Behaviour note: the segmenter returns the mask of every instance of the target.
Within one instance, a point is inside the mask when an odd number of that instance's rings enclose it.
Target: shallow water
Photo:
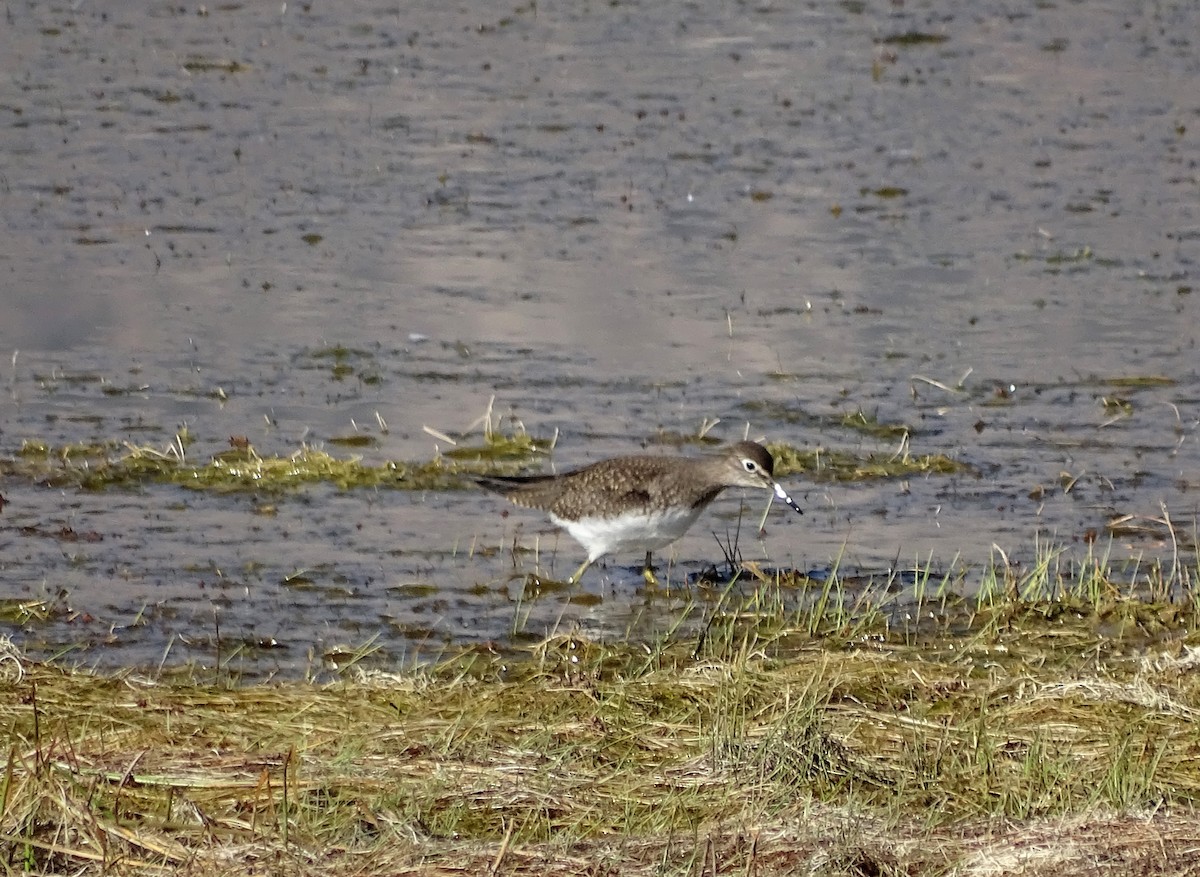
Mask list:
[[[428,459],[439,443],[421,428],[464,431],[495,401],[536,436],[558,435],[558,469],[653,444],[660,432],[693,434],[711,417],[721,439],[762,436],[803,447],[891,453],[897,446],[833,424],[855,410],[912,428],[911,453],[946,453],[973,466],[978,475],[852,483],[789,479],[805,518],[774,508],[765,537],[740,542],[746,558],[815,572],[986,563],[1000,552],[1027,564],[1037,538],[1079,551],[1117,515],[1133,515],[1150,533],[1119,536],[1113,556],[1171,559],[1162,513],[1194,544],[1200,466],[1196,272],[1200,246],[1200,8],[1193,3],[839,4],[622,3],[400,7],[383,4],[10,4],[0,35],[0,222],[0,345],[7,373],[0,411],[0,455],[33,438],[53,444],[111,439],[165,447],[185,424],[203,460],[244,434],[266,455],[363,431],[377,437],[367,460]],[[0,484],[0,586],[9,597],[56,600],[67,609],[52,625],[8,625],[27,647],[107,665],[207,660],[241,642],[245,674],[312,672],[330,647],[374,642],[384,662],[579,625],[598,635],[636,635],[666,627],[690,597],[646,594],[631,557],[588,574],[583,601],[555,591],[530,600],[512,574],[533,571],[535,557],[563,576],[579,562],[579,549],[536,517],[477,493],[308,490],[282,499],[198,494],[164,486],[94,494],[12,481]],[[712,535],[735,525],[737,496],[721,500],[675,549],[676,580],[721,559]],[[333,344],[351,349],[348,374],[322,353]]]

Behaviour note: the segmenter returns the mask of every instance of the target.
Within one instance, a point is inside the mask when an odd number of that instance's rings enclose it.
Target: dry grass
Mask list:
[[[966,639],[935,654],[897,645],[815,643],[780,659],[752,639],[671,645],[652,651],[554,637],[517,661],[477,654],[397,675],[370,674],[322,687],[300,683],[238,688],[94,674],[29,663],[10,649],[0,661],[0,723],[9,737],[0,784],[0,860],[8,873],[137,874],[757,874],[1200,874],[1200,733],[1200,654],[1178,639],[1142,655],[1072,648],[1066,660],[1053,660],[1055,622],[1042,638],[1026,630],[1020,643],[998,635]]]

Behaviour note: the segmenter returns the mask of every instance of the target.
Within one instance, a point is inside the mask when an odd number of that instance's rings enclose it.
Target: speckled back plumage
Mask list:
[[[479,477],[479,484],[502,494],[518,506],[546,511],[562,519],[577,520],[587,517],[610,517],[632,510],[656,510],[668,507],[705,508],[724,488],[735,486],[771,487],[774,460],[764,447],[752,442],[741,442],[729,447],[722,455],[695,458],[641,455],[608,459],[559,475]],[[743,458],[753,460],[763,476],[748,475],[738,462]]]

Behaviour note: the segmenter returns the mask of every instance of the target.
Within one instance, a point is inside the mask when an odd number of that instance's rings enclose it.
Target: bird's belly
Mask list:
[[[627,551],[655,551],[679,539],[697,519],[702,509],[690,508],[628,512],[609,518],[585,518],[578,520],[567,520],[551,515],[553,522],[564,529],[588,551],[589,559],[593,560],[603,555]]]

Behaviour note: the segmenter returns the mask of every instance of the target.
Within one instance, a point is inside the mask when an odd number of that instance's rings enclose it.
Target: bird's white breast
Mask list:
[[[679,539],[697,519],[703,508],[686,507],[647,511],[643,510],[622,513],[612,518],[597,517],[567,520],[552,514],[551,519],[557,525],[563,528],[588,551],[589,560],[594,560],[604,555],[633,550],[655,551]]]

